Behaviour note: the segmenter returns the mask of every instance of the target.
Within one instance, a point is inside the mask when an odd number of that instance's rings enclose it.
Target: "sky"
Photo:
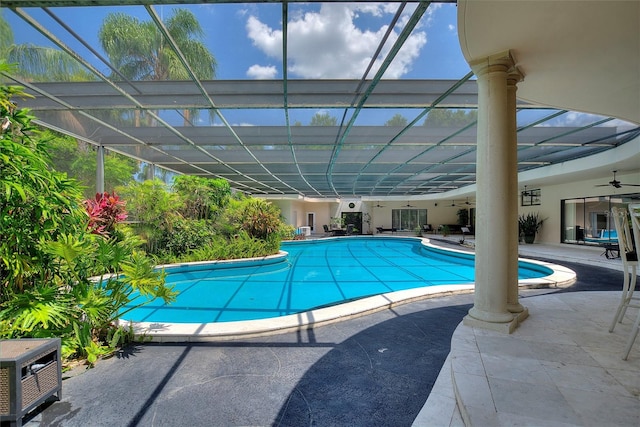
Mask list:
[[[360,78],[399,5],[398,3],[355,3],[351,4],[293,3],[289,5],[289,70],[289,78]],[[218,79],[265,79],[282,78],[282,44],[281,5],[277,3],[257,4],[186,5],[198,18],[205,32],[204,42],[218,60]],[[384,77],[389,78],[443,78],[458,79],[466,74],[469,68],[460,51],[456,30],[456,5],[435,3],[431,5]],[[52,12],[64,21],[80,36],[101,52],[97,33],[105,16],[112,12],[124,12],[144,20],[150,20],[147,10],[140,6],[65,8],[51,8]],[[41,45],[52,44],[9,10],[2,11],[14,30],[16,43],[31,43]],[[28,13],[68,44],[82,52],[87,51],[74,41],[40,9],[25,8]],[[390,39],[394,41],[415,7],[412,3],[406,8]],[[153,6],[160,16],[167,17],[177,5]],[[384,57],[392,43],[388,42],[380,56]],[[101,71],[108,73],[107,68],[95,61]]]
[[[361,79],[400,3],[361,3],[290,3],[288,11],[288,79]],[[282,5],[278,3],[231,3],[227,4],[174,5],[154,6],[156,13],[166,19],[176,7],[184,7],[192,11],[199,21],[204,31],[203,41],[217,59],[217,79],[279,79],[283,78],[282,49]],[[458,80],[468,73],[470,69],[460,50],[457,32],[457,12],[455,3],[432,3],[382,78],[391,79],[447,79]],[[109,13],[124,12],[144,21],[151,21],[149,14],[143,6],[123,6],[119,7],[79,7],[51,8],[50,10],[91,46],[103,54],[97,35],[104,19]],[[24,8],[26,12],[64,42],[77,51],[105,75],[111,74],[109,68],[72,37],[40,8]],[[16,43],[31,43],[35,45],[52,46],[52,43],[11,11],[3,9],[2,14],[12,27]],[[264,111],[258,116],[246,117],[236,110],[223,113],[231,124],[282,124],[283,113],[275,111]],[[373,67],[375,72],[417,5],[409,3]],[[360,124],[373,124],[390,119],[396,112],[370,112],[362,115]],[[558,118],[555,123],[578,124],[594,120],[588,115],[573,113]],[[292,113],[291,120],[307,124],[311,115],[317,112],[304,111]],[[421,112],[402,110],[401,114],[410,121]],[[339,119],[344,112],[340,111],[323,111]]]

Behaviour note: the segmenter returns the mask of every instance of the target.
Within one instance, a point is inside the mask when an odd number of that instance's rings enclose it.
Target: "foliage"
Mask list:
[[[283,235],[279,209],[266,201],[237,194],[232,196],[228,181],[189,176],[180,176],[175,179],[172,193],[165,184],[158,180],[135,183],[117,190],[127,203],[133,228],[145,242],[145,250],[158,258],[159,262],[191,261],[207,259],[222,259],[252,257],[277,253]],[[245,232],[250,240],[237,238]]]
[[[386,122],[385,121],[385,126],[389,126],[406,127],[408,123],[407,119],[403,116],[401,114],[397,113],[390,119]]]
[[[428,114],[423,124],[424,126],[437,127],[462,127],[471,124],[477,120],[477,110],[465,110],[459,109],[455,110],[447,109],[432,109]]]
[[[184,254],[201,247],[205,247],[211,244],[215,241],[215,232],[210,221],[204,220],[189,219],[178,216],[173,219],[170,231],[165,234],[162,240],[161,247],[164,253],[168,254],[168,256]]]
[[[464,208],[457,210],[458,224],[458,225],[465,226],[469,224],[469,213],[468,209]]]
[[[292,225],[283,223],[278,230],[278,234],[280,238],[280,240],[293,240],[296,236],[296,228]]]
[[[64,51],[48,47],[26,44],[15,44],[13,31],[0,12],[0,61],[19,64],[20,68],[11,70],[21,77],[33,81],[67,81],[90,80],[90,74],[81,64]]]
[[[177,195],[168,191],[166,184],[157,180],[148,180],[141,183],[134,182],[125,187],[118,187],[119,195],[126,201],[130,219],[134,222],[134,229],[145,242],[145,251],[150,254],[160,254],[163,243],[166,239],[166,235],[170,232],[180,206],[180,201]]]
[[[143,22],[134,17],[117,11],[106,16],[98,35],[102,46],[115,68],[120,70],[126,77],[137,80],[189,80],[190,76],[177,55],[152,21]],[[170,17],[164,21],[165,26],[199,79],[211,79],[215,76],[216,60],[201,40],[204,36],[202,28],[194,14],[186,9],[174,9]]]
[[[331,217],[330,220],[330,224],[331,228],[343,228],[345,224],[345,219],[342,217]]]
[[[84,227],[86,216],[81,204],[81,194],[75,182],[50,168],[46,151],[46,141],[39,140],[39,133],[31,124],[33,117],[25,110],[18,108],[11,98],[22,95],[21,88],[0,86],[0,121],[7,124],[0,136],[0,303],[7,300],[12,294],[29,288],[46,279],[56,270],[56,261],[42,250],[41,243],[57,239],[62,234],[76,232]]]
[[[125,204],[115,193],[110,194],[106,192],[96,194],[94,199],[89,199],[84,202],[89,218],[88,228],[91,233],[109,236],[115,231],[116,224],[125,220],[127,215],[124,209]]]
[[[173,262],[203,261],[212,260],[224,260],[244,258],[262,257],[275,254],[279,249],[280,240],[278,236],[274,234],[265,240],[250,236],[246,231],[241,231],[230,239],[219,235],[214,238],[212,244],[194,250],[184,255],[173,258]]]
[[[95,185],[97,165],[97,158],[95,149],[70,137],[56,134],[50,131],[46,132],[50,139],[48,151],[54,168],[61,172],[65,172],[71,177],[79,181],[85,188],[84,194],[85,198],[92,198],[95,193]],[[124,185],[132,181],[137,168],[136,161],[125,156],[105,150],[104,163],[104,188],[108,191],[114,191],[116,187]]]
[[[196,176],[182,175],[175,177],[173,187],[174,191],[179,194],[183,205],[180,210],[182,214],[185,218],[197,219],[209,219],[216,220],[229,201],[231,191],[228,181],[221,179],[209,179]]]
[[[181,59],[171,46],[169,40],[163,35],[152,21],[141,22],[136,18],[121,12],[107,14],[98,34],[99,40],[111,63],[122,75],[112,77],[120,80],[122,76],[132,80],[191,80],[190,72],[183,66]],[[169,34],[177,46],[196,77],[201,80],[209,80],[215,77],[217,64],[215,58],[203,42],[204,34],[201,26],[193,13],[185,9],[173,9],[171,15],[163,22]],[[190,125],[191,117],[197,115],[197,109],[183,111],[185,125]],[[140,111],[135,111],[138,116],[134,118],[137,123],[140,119]]]
[[[528,213],[519,215],[518,221],[519,227],[519,233],[526,235],[535,235],[543,225],[544,219],[542,219],[539,213],[533,213]]]
[[[116,325],[117,320],[124,310],[161,297],[167,304],[175,298],[173,291],[165,285],[164,274],[155,270],[151,259],[136,249],[143,242],[119,222],[125,217],[124,206],[116,196],[107,194],[98,195],[94,201],[87,202],[91,215],[84,210],[79,184],[49,167],[46,139],[31,126],[32,118],[26,110],[18,109],[11,97],[22,95],[20,88],[0,86],[0,121],[4,124],[0,138],[0,248],[0,339],[27,337],[62,337],[65,357],[84,357],[92,364],[99,357],[112,352],[132,335]],[[92,280],[91,275],[100,274],[106,280]]]
[[[269,236],[277,231],[281,226],[280,210],[269,202],[262,199],[248,197],[244,197],[239,200],[232,200],[230,203],[226,213],[226,220],[235,232],[244,231],[251,237],[267,240]]]
[[[312,116],[310,123],[310,126],[336,126],[337,122],[336,118],[329,115],[329,113],[321,113],[319,112]]]

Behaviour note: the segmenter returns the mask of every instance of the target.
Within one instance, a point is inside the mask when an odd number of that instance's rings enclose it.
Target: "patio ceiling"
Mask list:
[[[392,45],[378,63],[371,62],[360,79],[325,80],[289,79],[287,69],[287,36],[288,8],[291,2],[271,1],[262,3],[278,3],[284,24],[282,48],[283,78],[276,80],[222,80],[200,81],[194,75],[187,81],[127,81],[113,76],[119,71],[102,59],[113,72],[107,75],[94,65],[95,58],[88,50],[70,47],[87,42],[73,29],[75,22],[63,22],[69,29],[64,40],[33,16],[43,12],[56,19],[56,8],[67,6],[95,6],[95,1],[21,1],[3,0],[2,7],[8,7],[57,46],[72,55],[94,74],[96,81],[64,83],[58,82],[28,82],[16,75],[6,75],[36,97],[20,104],[32,109],[41,125],[177,173],[226,178],[235,189],[254,194],[320,197],[362,197],[377,198],[434,195],[474,184],[476,179],[476,127],[474,121],[455,127],[423,125],[424,119],[432,109],[460,109],[467,111],[477,108],[477,88],[472,73],[447,80],[385,79],[385,73],[429,6],[430,2],[406,2],[415,7],[403,26],[392,20],[388,25],[399,33],[393,43],[385,37],[380,41],[377,57],[386,43]],[[575,113],[528,102],[518,102],[518,171],[529,170],[601,153],[624,144],[640,134],[638,126],[609,117],[584,115],[577,125],[569,126],[564,118]],[[303,126],[297,118],[310,110],[329,112],[338,119],[335,126]],[[101,5],[141,5],[163,34],[168,34],[154,7],[143,1],[100,1]],[[408,120],[407,126],[386,126],[384,121],[399,113]],[[264,117],[253,122],[236,123],[235,117]],[[155,5],[165,3],[200,3],[196,1],[154,1]],[[208,8],[235,1],[214,1]],[[172,48],[183,58],[177,47]]]

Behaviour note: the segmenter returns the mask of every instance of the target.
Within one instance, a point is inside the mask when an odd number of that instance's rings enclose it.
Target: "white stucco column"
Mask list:
[[[517,133],[516,100],[517,83],[523,80],[523,76],[516,68],[512,68],[507,77],[507,111],[509,123],[509,145],[504,149],[508,151],[509,159],[507,162],[508,172],[510,176],[508,180],[509,188],[508,192],[509,198],[508,226],[510,227],[508,232],[509,240],[509,256],[516,259],[509,259],[508,264],[509,269],[508,288],[507,308],[509,312],[517,314],[519,322],[528,317],[528,310],[519,303],[518,274],[518,256],[519,236],[518,217],[519,195],[517,159]]]
[[[515,91],[513,104],[509,102],[508,77],[514,69],[514,62],[508,51],[482,59],[470,64],[477,77],[478,86],[477,165],[476,244],[474,305],[464,320],[464,324],[510,333],[517,327],[517,317],[509,309],[509,291],[517,271],[517,168],[515,135]]]
[[[104,146],[101,145],[97,147],[96,160],[96,193],[104,193],[105,184],[104,167]]]

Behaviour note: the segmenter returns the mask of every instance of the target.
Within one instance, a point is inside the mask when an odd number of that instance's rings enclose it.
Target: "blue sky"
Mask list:
[[[360,78],[393,15],[398,7],[397,3],[312,4],[294,3],[289,5],[289,78]],[[282,78],[281,37],[281,7],[280,3],[250,4],[186,5],[198,18],[205,32],[204,41],[218,60],[218,79]],[[451,4],[432,4],[417,28],[384,78],[446,78],[457,79],[465,75],[469,69],[460,52],[456,29],[456,7]],[[54,8],[50,9],[83,38],[100,51],[97,34],[105,15],[117,11],[128,13],[142,20],[150,20],[148,13],[139,5],[122,7]],[[2,12],[12,26],[17,43],[31,43],[39,45],[51,45],[46,39],[9,10]],[[41,10],[27,8],[26,11],[64,41],[81,52],[87,52]],[[176,6],[155,6],[157,14],[167,17]],[[415,5],[408,5],[401,21],[406,21]],[[108,72],[105,66],[94,61],[101,71]],[[401,29],[395,28],[393,39]]]

